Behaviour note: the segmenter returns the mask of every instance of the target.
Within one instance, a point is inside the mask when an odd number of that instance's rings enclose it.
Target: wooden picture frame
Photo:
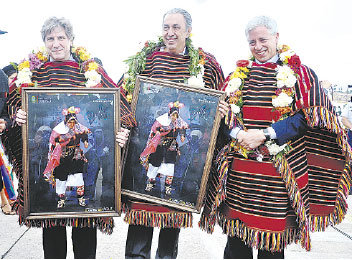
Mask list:
[[[135,114],[137,126],[131,130],[128,148],[124,152],[124,164],[122,186],[122,194],[136,199],[143,200],[192,212],[199,213],[203,202],[212,159],[221,118],[218,108],[219,102],[225,98],[224,92],[210,89],[190,87],[184,84],[147,78],[137,77],[132,103],[132,110]]]
[[[119,89],[89,88],[37,88],[29,87],[22,89],[22,107],[27,113],[27,123],[22,127],[23,141],[24,198],[24,208],[25,214],[28,219],[82,217],[91,217],[120,216],[121,206],[121,186],[120,169],[121,153],[120,148],[116,141],[116,137],[120,124],[120,94]],[[60,201],[64,200],[60,208]]]

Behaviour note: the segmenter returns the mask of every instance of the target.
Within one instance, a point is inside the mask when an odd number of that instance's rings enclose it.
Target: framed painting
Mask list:
[[[28,219],[43,218],[92,217],[103,216],[119,216],[121,207],[121,186],[120,171],[121,152],[116,140],[116,134],[119,129],[120,101],[120,94],[118,89],[59,88],[22,88],[22,106],[27,113],[27,123],[22,127],[23,139],[24,195],[24,210]]]
[[[130,197],[168,206],[187,211],[199,213],[204,197],[221,117],[218,111],[219,101],[224,99],[224,94],[220,91],[202,88],[195,88],[184,84],[158,80],[138,76],[132,102],[132,109],[135,113],[137,126],[131,131],[128,148],[124,154],[124,162],[122,186],[122,194]]]

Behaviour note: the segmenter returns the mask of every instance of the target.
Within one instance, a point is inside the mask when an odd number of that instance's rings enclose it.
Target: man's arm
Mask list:
[[[352,124],[348,119],[347,117],[343,116],[341,117],[341,121],[346,128],[351,129],[352,129]]]
[[[276,134],[277,144],[282,145],[291,140],[301,135],[309,128],[306,121],[305,117],[302,111],[299,111],[298,113],[285,119],[272,124],[272,128],[273,128]]]
[[[299,112],[283,120],[273,123],[271,127],[267,128],[269,135],[270,139],[275,139],[280,146],[291,140],[303,134],[308,128],[308,126],[303,112]],[[239,143],[244,147],[248,149],[254,149],[264,143],[267,139],[266,135],[263,130],[255,129],[251,129],[247,131],[239,130],[237,133],[236,137]],[[234,138],[235,137],[231,135],[231,131],[233,134],[236,130],[230,131],[230,135]]]

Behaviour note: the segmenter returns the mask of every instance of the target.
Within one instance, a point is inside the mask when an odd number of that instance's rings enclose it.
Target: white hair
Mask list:
[[[70,21],[64,18],[51,17],[45,21],[42,27],[41,33],[43,41],[45,42],[45,37],[52,32],[55,28],[60,27],[62,27],[64,30],[66,34],[66,35],[69,39],[69,40],[73,41],[74,37],[72,25],[71,25]]]
[[[247,39],[249,38],[249,32],[254,29],[260,26],[264,26],[265,27],[269,30],[272,35],[274,35],[279,32],[278,31],[277,24],[275,20],[269,17],[265,16],[259,16],[255,17],[249,21],[246,27],[245,32]]]
[[[163,17],[163,22],[164,24],[165,17],[166,15],[171,14],[182,14],[185,20],[186,26],[186,30],[192,27],[192,20],[191,16],[186,10],[179,8],[173,8],[165,13]]]

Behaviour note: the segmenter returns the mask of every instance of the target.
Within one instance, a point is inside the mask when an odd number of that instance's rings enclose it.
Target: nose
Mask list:
[[[262,44],[258,41],[256,43],[255,41],[254,48],[256,50],[260,50],[262,48]]]
[[[53,47],[58,47],[60,44],[58,38],[55,37],[53,41]]]
[[[174,29],[171,27],[170,26],[167,30],[167,35],[172,36],[174,35]]]

